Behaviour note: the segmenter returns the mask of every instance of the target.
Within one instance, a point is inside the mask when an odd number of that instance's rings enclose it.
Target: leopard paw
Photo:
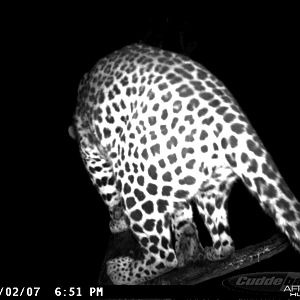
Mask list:
[[[125,219],[125,217],[120,218],[122,219],[116,220],[111,220],[109,226],[110,227],[110,231],[115,234],[116,233],[124,232],[125,231],[129,229],[129,227]]]
[[[205,258],[211,261],[216,261],[225,259],[232,255],[234,251],[234,246],[220,247],[218,249],[213,246],[211,247],[205,247],[204,252],[205,250]]]

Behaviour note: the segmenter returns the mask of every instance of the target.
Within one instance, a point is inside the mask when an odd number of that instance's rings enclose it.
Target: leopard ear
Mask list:
[[[68,127],[68,130],[69,136],[75,140],[76,140],[76,131],[73,125],[72,125]]]

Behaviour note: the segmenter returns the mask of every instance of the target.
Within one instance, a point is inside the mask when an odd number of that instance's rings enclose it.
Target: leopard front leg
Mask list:
[[[124,207],[123,199],[120,199],[118,204],[109,208],[110,215],[111,219],[109,225],[109,227],[112,233],[117,233],[125,231],[129,229],[128,224],[128,219],[125,212]]]
[[[125,213],[123,200],[117,187],[117,180],[113,170],[113,166],[111,161],[105,150],[93,143],[92,133],[87,133],[87,130],[80,130],[79,128],[78,133],[79,133],[80,151],[82,159],[92,181],[107,206],[108,206],[111,219],[109,226],[112,233],[116,233],[125,231],[128,229],[127,218]]]

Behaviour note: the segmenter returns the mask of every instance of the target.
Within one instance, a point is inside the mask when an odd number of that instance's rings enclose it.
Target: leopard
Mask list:
[[[228,221],[228,197],[234,183],[239,179],[257,200],[264,212],[271,217],[296,250],[300,252],[300,204],[284,180],[273,160],[236,100],[223,83],[201,64],[184,55],[140,43],[136,43],[124,47],[100,59],[89,72],[85,73],[79,84],[76,108],[69,131],[70,136],[77,140],[82,160],[93,184],[108,208],[110,219],[109,228],[113,234],[129,230],[133,233],[141,249],[141,257],[120,256],[107,261],[106,272],[114,285],[132,285],[143,284],[181,265],[180,256],[180,240],[189,228],[196,228],[192,206],[196,207],[211,237],[212,245],[205,248],[205,258],[210,261],[224,260],[235,252],[235,248]]]

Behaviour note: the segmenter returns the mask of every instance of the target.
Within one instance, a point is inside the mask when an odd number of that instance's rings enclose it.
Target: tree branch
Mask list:
[[[241,269],[269,258],[276,254],[280,253],[288,247],[289,243],[285,237],[280,234],[276,234],[267,240],[257,244],[246,247],[242,249],[236,250],[232,256],[222,261],[209,261],[203,258],[203,256],[200,252],[198,261],[189,262],[183,267],[177,268],[172,271],[150,281],[144,284],[149,285],[191,285],[198,284],[213,278],[219,277],[239,269]],[[117,256],[130,256],[137,258],[141,255],[139,247],[137,242],[129,230],[122,233],[111,235],[105,257],[100,271],[99,282],[102,285],[111,285],[111,282],[106,274],[106,261]]]

